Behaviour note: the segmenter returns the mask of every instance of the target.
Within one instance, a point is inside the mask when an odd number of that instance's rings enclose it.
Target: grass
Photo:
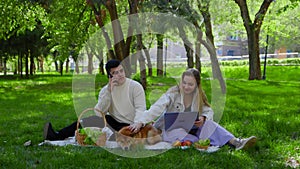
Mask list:
[[[238,137],[244,137],[255,135],[259,138],[255,147],[246,151],[235,151],[226,146],[221,148],[218,152],[209,154],[193,149],[182,150],[174,149],[145,158],[128,158],[110,152],[98,147],[90,147],[68,146],[63,147],[49,146],[37,146],[43,139],[43,127],[46,121],[51,121],[55,129],[59,129],[77,120],[73,104],[72,91],[72,75],[61,76],[57,75],[37,75],[29,79],[19,79],[13,76],[0,77],[0,164],[1,168],[137,168],[247,168],[285,168],[287,159],[293,157],[300,161],[300,68],[295,66],[267,66],[267,80],[261,81],[248,81],[248,69],[242,66],[230,67],[223,66],[223,69],[227,87],[226,104],[220,124]],[[147,101],[148,106],[172,85],[176,84],[176,78],[166,77],[168,78],[156,77],[148,78]],[[106,76],[96,76],[96,92],[106,83]],[[177,78],[184,68],[168,68],[169,73]],[[210,80],[203,80],[204,89],[210,99]],[[32,145],[27,147],[22,144],[31,139]],[[202,76],[208,76],[204,70]]]

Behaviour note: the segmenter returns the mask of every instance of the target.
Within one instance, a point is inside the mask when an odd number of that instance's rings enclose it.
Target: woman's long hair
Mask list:
[[[203,105],[205,105],[209,107],[210,107],[210,105],[206,96],[202,88],[201,82],[201,78],[200,73],[197,69],[191,68],[187,69],[184,73],[183,71],[182,77],[182,81],[185,76],[193,76],[195,79],[197,84],[198,90],[198,110],[200,114],[202,113],[203,109]],[[195,90],[197,90],[196,88]]]

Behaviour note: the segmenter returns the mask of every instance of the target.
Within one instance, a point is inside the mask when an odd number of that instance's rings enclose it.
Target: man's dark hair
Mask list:
[[[115,68],[119,66],[121,63],[119,60],[113,59],[111,60],[110,60],[106,63],[105,68],[108,76],[109,78],[111,68]]]

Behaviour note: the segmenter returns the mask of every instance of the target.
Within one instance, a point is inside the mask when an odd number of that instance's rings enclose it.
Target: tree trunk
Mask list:
[[[220,67],[218,61],[217,56],[216,49],[214,45],[214,37],[212,31],[211,17],[209,11],[209,1],[205,1],[207,2],[203,4],[197,4],[200,6],[198,6],[203,17],[204,18],[205,30],[206,37],[206,41],[203,41],[202,40],[203,35],[202,34],[200,27],[197,28],[199,29],[198,36],[196,37],[200,38],[199,41],[201,41],[203,42],[202,43],[207,49],[210,55],[210,57],[212,65],[212,69],[213,77],[214,79],[218,79],[219,83],[220,84],[222,93],[225,94],[226,92],[226,84],[222,75]]]
[[[95,55],[99,61],[99,74],[105,75],[103,74],[105,74],[104,69],[103,65],[104,67],[103,57],[103,50],[100,50],[98,56],[97,54]]]
[[[35,67],[34,58],[31,54],[30,57],[30,75],[33,75],[35,72]]]
[[[94,11],[95,15],[96,15],[95,17],[99,27],[100,27],[100,28],[105,39],[106,45],[108,49],[108,54],[110,59],[115,59],[116,57],[113,50],[111,49],[112,47],[111,41],[109,36],[104,26],[104,24],[102,18],[99,13],[98,11]]]
[[[113,50],[112,51],[112,46],[110,38],[104,26],[104,21],[103,21],[105,17],[106,13],[107,12],[103,9],[101,9],[101,5],[99,4],[97,4],[98,9],[97,10],[96,5],[94,1],[90,0],[86,0],[87,6],[88,4],[91,8],[95,16],[96,21],[101,30],[106,42],[106,44],[108,51],[108,55],[110,59],[115,59],[116,57],[116,56]]]
[[[192,46],[190,42],[188,41],[189,42],[185,42],[184,45],[186,52],[187,58],[187,62],[188,68],[193,68],[194,66],[194,61],[193,56],[194,54],[192,53],[194,53],[192,48],[191,48]]]
[[[60,71],[61,77],[63,74],[63,66],[64,62],[60,60]]]
[[[25,54],[25,77],[28,78],[29,78],[29,61],[28,60],[29,56],[28,55],[30,54],[27,54],[29,53]]]
[[[4,58],[3,63],[3,68],[4,76],[8,75],[7,74],[7,60],[8,59]]]
[[[163,76],[163,38],[164,36],[160,34],[158,34],[156,35],[157,39],[157,76]]]
[[[95,15],[97,23],[101,29],[104,36],[105,37],[107,46],[109,51],[109,55],[110,59],[117,59],[121,61],[125,61],[123,63],[126,75],[128,78],[131,74],[130,67],[130,62],[129,58],[126,60],[123,60],[128,57],[130,52],[131,37],[129,36],[126,40],[126,44],[125,42],[123,34],[118,16],[115,0],[107,0],[101,3],[105,6],[109,13],[111,21],[112,21],[112,25],[114,44],[114,52],[111,48],[111,44],[110,39],[107,33],[105,32],[103,18],[104,18],[105,10],[101,10],[101,6],[99,2],[98,2],[97,7],[99,4],[99,9],[96,8],[95,5],[96,2],[91,1],[93,0],[86,0],[87,4],[91,7]],[[128,35],[132,35],[133,34],[129,31]],[[129,23],[129,30],[131,30],[130,25]]]
[[[195,65],[196,69],[198,69],[201,74],[201,59],[200,61],[201,55],[201,43],[197,40],[195,43]]]
[[[270,5],[273,1],[274,0],[264,0],[259,10],[255,15],[254,23],[253,21],[252,23],[250,16],[246,0],[235,0],[235,1],[239,7],[241,12],[241,16],[243,20],[243,23],[247,33],[248,42],[249,62],[249,80],[253,80],[255,79],[260,80],[262,79],[261,74],[260,64],[259,49],[259,37],[260,31],[263,21],[263,20]]]
[[[142,56],[140,56],[138,60],[139,60],[140,70],[140,81],[145,91],[147,88],[147,78],[146,73],[145,58]]]
[[[19,74],[22,79],[23,75],[22,72],[23,66],[23,61],[22,63],[23,56],[22,58],[23,54],[19,54],[18,65]]]
[[[147,62],[148,70],[148,76],[152,77],[153,73],[152,75],[152,63],[151,62],[149,50],[143,45],[143,50],[145,54]]]
[[[37,64],[36,70],[40,71],[41,70],[40,67],[40,62],[38,56],[36,59],[36,64],[37,62],[36,66]]]
[[[126,57],[128,56],[125,56],[126,51],[124,50],[125,46],[125,43],[123,33],[121,27],[119,19],[118,21],[118,16],[117,11],[116,4],[115,0],[107,0],[105,4],[105,6],[109,12],[112,23],[112,27],[114,39],[114,49],[116,57],[116,59],[120,60],[122,61]]]
[[[103,75],[105,74],[104,69],[104,63],[102,59],[99,64],[99,73]]]
[[[18,73],[18,60],[16,61],[14,61],[14,66],[15,64],[14,69],[14,75],[17,75]]]
[[[59,72],[59,67],[57,61],[57,57],[58,53],[59,52],[55,51],[54,50],[53,55],[55,67],[55,71],[58,72]]]
[[[137,40],[137,50],[141,53],[138,57],[140,68],[140,81],[145,91],[147,87],[147,84],[146,65],[144,56],[143,51],[144,51],[145,55],[149,54],[148,50],[144,50],[143,50],[145,46],[143,45],[142,36],[142,31],[141,33],[139,29],[136,29],[137,35],[136,34]],[[138,19],[138,5],[139,1],[137,0],[128,0],[129,5],[130,9],[130,14],[137,14],[135,15]],[[130,47],[130,42],[132,41],[132,37],[129,36],[126,41],[126,47],[125,49],[129,52],[125,54],[128,55],[129,55]],[[133,32],[132,24],[130,24],[128,30],[128,35],[131,35]],[[140,24],[135,21],[132,20],[136,18],[130,17],[129,18],[129,22],[135,24]],[[138,26],[134,26],[134,28],[138,28]],[[152,71],[151,69],[151,73],[152,75]],[[150,64],[151,66],[151,63]]]
[[[88,58],[88,74],[92,74],[93,68],[93,54],[91,52],[87,52]]]
[[[3,59],[1,55],[0,57],[0,72],[4,71],[3,70]]]
[[[147,87],[146,69],[145,63],[145,59],[143,53],[143,47],[142,38],[142,34],[138,34],[137,37],[137,48],[139,52],[140,50],[141,55],[138,56],[139,63],[140,67],[140,81],[145,91]]]
[[[44,57],[42,56],[41,55],[38,59],[40,70],[43,74],[44,72]]]
[[[192,44],[188,39],[186,35],[186,33],[182,26],[180,25],[178,25],[179,34],[181,38],[184,43],[185,51],[186,49],[187,62],[188,68],[192,68],[194,67],[193,52],[194,54],[193,50],[193,46]]]
[[[75,62],[75,71],[78,75],[80,73],[79,64],[78,62]]]
[[[59,72],[59,67],[57,61],[54,61],[55,67],[55,71],[58,72]]]
[[[255,80],[253,79],[261,80],[261,70],[259,54],[259,38],[257,32],[254,31],[253,28],[250,28],[248,32],[249,32],[249,36],[247,32],[248,39],[248,43],[249,61],[249,80]]]
[[[69,65],[70,61],[68,57],[66,60],[66,66],[65,64],[66,68],[65,72],[68,73],[69,71]]]

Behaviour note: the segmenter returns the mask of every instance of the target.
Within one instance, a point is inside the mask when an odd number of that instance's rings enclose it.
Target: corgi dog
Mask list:
[[[128,126],[124,127],[118,132],[115,133],[116,137],[116,141],[119,146],[124,150],[129,150],[140,145],[142,145],[142,147],[145,143],[151,145],[155,144],[161,141],[162,141],[161,132],[161,130],[156,129],[156,128],[149,124],[147,124],[147,125],[141,128],[139,132],[135,133],[132,133]]]

